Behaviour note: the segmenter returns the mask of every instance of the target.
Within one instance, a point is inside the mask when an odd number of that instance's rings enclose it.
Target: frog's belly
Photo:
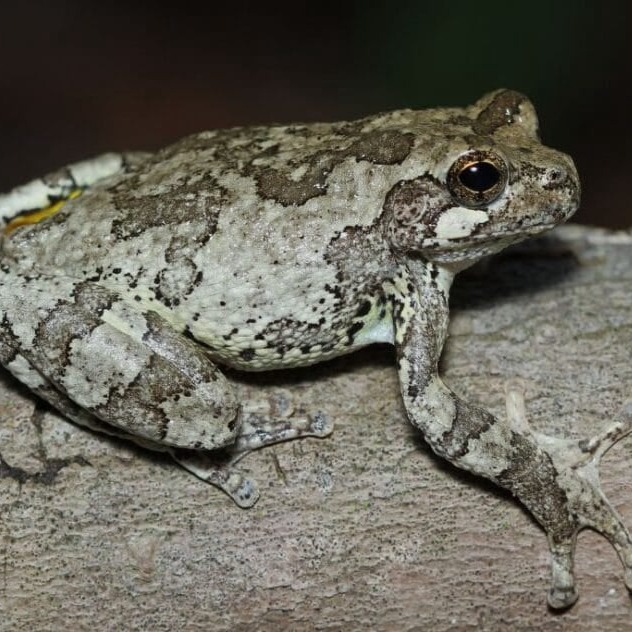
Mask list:
[[[305,366],[346,354],[373,343],[393,343],[394,337],[391,313],[383,304],[376,303],[360,318],[347,313],[346,318],[339,314],[323,323],[303,322],[287,318],[271,321],[264,327],[245,321],[241,327],[236,325],[227,333],[219,334],[216,326],[193,323],[189,328],[194,338],[209,347],[209,355],[219,363],[240,369],[254,371]]]

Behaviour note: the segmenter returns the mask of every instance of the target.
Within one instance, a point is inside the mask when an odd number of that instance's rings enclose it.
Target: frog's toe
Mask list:
[[[616,443],[632,431],[632,401],[628,401],[623,407],[619,414],[619,419],[613,423],[602,433],[580,443],[580,447],[585,453],[590,453],[597,464],[608,450]]]
[[[551,557],[551,587],[548,598],[549,605],[557,610],[571,606],[578,598],[573,570],[576,539],[577,532],[583,528],[590,528],[602,534],[611,544],[616,551],[624,568],[624,581],[627,588],[632,591],[632,539],[629,532],[598,486],[584,485],[580,496],[569,494],[569,504],[578,528],[569,538],[554,543],[549,536],[549,542]]]
[[[329,436],[333,432],[334,426],[333,422],[329,416],[322,411],[317,411],[317,412],[309,416],[310,422],[311,437],[312,436],[321,438]]]
[[[240,508],[251,508],[258,500],[260,495],[255,482],[251,479],[245,478],[240,476],[240,481],[235,481],[230,486],[222,488],[233,500]]]
[[[551,586],[548,595],[548,603],[551,608],[558,610],[568,608],[577,601],[579,594],[576,588],[573,570],[575,541],[573,541],[560,546],[551,545]]]
[[[169,451],[173,459],[186,470],[202,480],[224,491],[239,507],[248,508],[254,505],[259,498],[259,492],[256,484],[253,480],[246,477],[233,467],[233,462],[222,462],[214,459],[210,453],[195,451],[187,451],[173,449]]]

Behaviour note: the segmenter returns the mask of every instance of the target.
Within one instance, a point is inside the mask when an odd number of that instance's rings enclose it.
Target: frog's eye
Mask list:
[[[466,153],[459,157],[451,166],[448,174],[447,183],[451,194],[459,204],[469,207],[479,207],[490,203],[499,197],[507,184],[507,166],[504,160],[496,153],[489,151],[474,150]]]

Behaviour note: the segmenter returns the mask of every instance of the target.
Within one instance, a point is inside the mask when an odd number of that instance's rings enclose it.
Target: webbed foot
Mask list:
[[[242,412],[240,430],[235,442],[222,451],[227,458],[220,460],[211,452],[171,449],[169,451],[174,460],[185,469],[200,479],[221,489],[241,508],[248,508],[254,505],[260,496],[255,482],[241,474],[235,466],[245,456],[252,451],[265,446],[305,437],[325,437],[333,432],[333,424],[328,416],[320,411],[310,415],[294,410],[285,395],[281,392],[271,397],[266,404],[260,407],[254,406]]]
[[[598,470],[602,457],[613,445],[632,431],[632,402],[628,402],[619,414],[619,419],[600,434],[586,440],[566,440],[535,432],[529,428],[525,413],[523,393],[519,385],[512,383],[507,386],[507,413],[512,428],[524,435],[530,435],[541,450],[548,455],[557,474],[556,483],[564,495],[568,516],[563,516],[564,528],[540,518],[547,512],[529,507],[546,531],[551,555],[551,586],[548,597],[550,608],[563,609],[572,605],[578,598],[574,574],[574,558],[577,535],[580,530],[588,528],[600,533],[608,540],[616,551],[624,567],[624,581],[627,588],[632,592],[632,537],[617,512],[612,506],[601,489]]]

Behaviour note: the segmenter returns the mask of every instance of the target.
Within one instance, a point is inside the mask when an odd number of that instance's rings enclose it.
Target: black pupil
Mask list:
[[[469,165],[462,170],[459,174],[459,179],[464,186],[473,191],[480,192],[485,192],[491,189],[497,184],[500,179],[500,174],[497,168],[492,163],[481,161]]]

